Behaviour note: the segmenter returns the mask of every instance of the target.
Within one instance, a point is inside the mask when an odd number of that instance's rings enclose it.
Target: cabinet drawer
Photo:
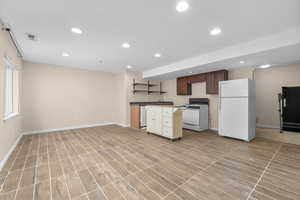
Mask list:
[[[165,117],[164,115],[162,122],[163,123],[163,127],[167,126],[168,127],[172,127],[173,125],[173,118],[171,117]]]
[[[170,138],[173,138],[173,129],[169,127],[164,127],[163,130],[163,136]]]
[[[173,109],[171,108],[163,108],[163,115],[166,116],[172,116],[173,113]]]

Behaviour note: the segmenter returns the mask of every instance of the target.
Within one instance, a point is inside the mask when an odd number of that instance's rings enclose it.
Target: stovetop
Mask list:
[[[208,106],[208,104],[186,104],[185,107],[187,108],[196,109],[200,109],[201,106]]]
[[[190,98],[189,100],[189,104],[186,104],[185,107],[187,108],[196,109],[200,109],[200,107],[206,105],[204,106],[208,106],[209,102],[209,99],[207,98]]]

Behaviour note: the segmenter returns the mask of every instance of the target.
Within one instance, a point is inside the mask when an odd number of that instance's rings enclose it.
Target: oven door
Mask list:
[[[183,111],[183,123],[184,125],[193,126],[199,126],[200,124],[200,109],[193,109],[187,108],[187,109]]]

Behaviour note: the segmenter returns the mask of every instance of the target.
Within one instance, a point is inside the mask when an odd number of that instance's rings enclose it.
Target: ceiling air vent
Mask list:
[[[27,38],[32,41],[37,41],[37,39],[36,35],[30,33],[26,33]]]

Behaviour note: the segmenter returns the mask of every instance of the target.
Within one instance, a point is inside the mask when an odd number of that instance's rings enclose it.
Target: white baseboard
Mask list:
[[[67,130],[71,130],[85,128],[90,128],[100,126],[112,125],[116,125],[123,126],[122,124],[113,122],[109,122],[111,123],[103,123],[87,125],[78,126],[66,127],[62,128],[50,129],[39,130],[23,132],[22,134],[25,135],[37,134],[46,133],[61,131]]]
[[[11,154],[12,153],[19,142],[23,135],[24,134],[20,134],[14,143],[9,150],[5,156],[0,162],[0,171],[1,171],[6,162],[9,158]]]
[[[257,124],[256,127],[259,128],[263,128],[276,129],[280,129],[280,127],[279,126],[269,125]],[[210,128],[210,130],[217,131],[218,131],[218,128]]]
[[[217,132],[218,130],[218,128],[210,128],[210,130],[215,131]]]
[[[271,125],[257,124],[256,127],[259,128],[263,128],[276,129],[280,129],[280,127],[278,126]]]
[[[130,127],[130,125],[128,124],[118,123],[116,123],[114,124],[122,127]]]

